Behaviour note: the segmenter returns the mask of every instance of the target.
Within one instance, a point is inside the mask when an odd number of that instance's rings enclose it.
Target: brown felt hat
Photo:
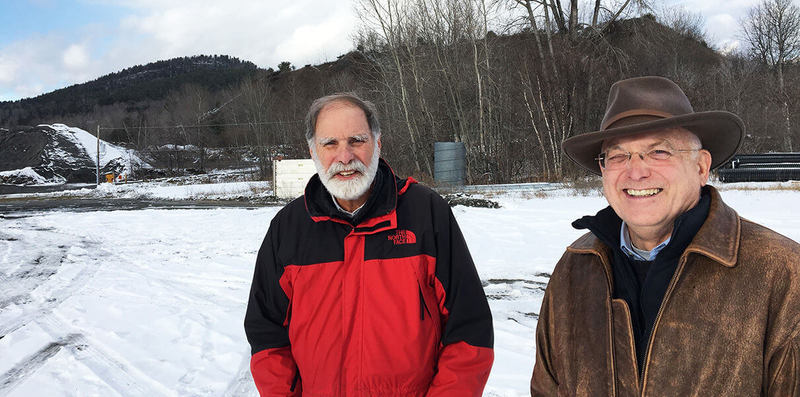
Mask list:
[[[596,174],[602,174],[596,158],[600,153],[603,140],[678,127],[684,128],[695,134],[700,140],[703,148],[709,151],[712,157],[711,170],[716,168],[731,158],[742,144],[745,129],[742,120],[735,114],[725,111],[694,112],[689,100],[681,89],[672,81],[663,77],[647,76],[618,81],[611,86],[606,112],[599,130],[571,137],[562,143],[562,147],[567,156],[584,168]]]

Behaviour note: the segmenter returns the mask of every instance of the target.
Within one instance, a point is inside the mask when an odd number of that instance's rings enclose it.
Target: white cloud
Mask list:
[[[68,46],[59,35],[49,35],[29,38],[12,43],[0,49],[0,54],[3,54],[0,64],[0,90],[6,97],[2,100],[10,100],[33,96],[73,83],[80,73],[85,73],[85,70],[77,72],[64,67],[63,50]]]
[[[719,51],[724,54],[731,54],[736,52],[740,50],[741,46],[741,42],[738,40],[725,40],[718,44]]]
[[[761,0],[705,0],[701,1],[691,0],[685,0],[681,1],[673,1],[672,4],[679,4],[684,6],[690,10],[703,13],[705,15],[709,18],[721,11],[733,14],[739,14],[740,12],[758,4]]]
[[[143,39],[139,45],[158,48],[158,59],[197,54],[225,54],[251,61],[262,67],[274,66],[286,59],[296,65],[318,60],[323,52],[335,52],[331,56],[339,55],[351,47],[346,35],[352,29],[353,23],[349,1],[339,1],[297,0],[288,5],[282,1],[231,1],[223,3],[215,2],[185,3],[177,2],[164,6],[145,0],[139,4],[147,9],[137,15],[126,18],[122,25],[127,34],[137,35]],[[331,36],[346,31],[344,40],[347,44],[329,48],[332,43]],[[299,32],[315,31],[317,36],[303,35],[304,40],[293,39]],[[286,44],[288,40],[294,40],[290,46]]]
[[[691,12],[701,13],[705,21],[704,28],[709,43],[723,52],[729,52],[735,49],[740,45],[739,40],[740,21],[745,17],[749,9],[758,4],[762,0],[706,0],[702,1],[690,0],[667,0],[664,4],[668,7],[680,6]]]
[[[350,40],[354,18],[350,18],[339,10],[339,15],[334,15],[321,23],[302,25],[293,30],[290,36],[275,48],[276,55],[281,59],[298,60],[296,66],[302,66],[308,63],[320,63],[332,56],[337,56],[349,51],[352,47]],[[341,23],[349,19],[350,23]]]
[[[16,78],[18,68],[18,64],[12,60],[10,56],[6,56],[0,55],[0,84],[7,84],[13,82]]]
[[[19,94],[19,96],[24,98],[27,97],[33,97],[38,95],[42,93],[44,89],[44,85],[35,83],[33,84],[24,84],[14,85],[13,88],[14,92]]]
[[[89,55],[85,46],[76,44],[72,44],[62,53],[62,60],[65,67],[75,70],[83,70],[89,63]]]
[[[91,0],[95,4],[124,7],[127,15],[118,20],[98,21],[91,27],[73,27],[71,31],[59,31],[19,40],[0,49],[0,93],[17,92],[15,96],[0,99],[14,99],[35,95],[92,79],[135,65],[176,57],[203,54],[225,54],[256,63],[260,67],[275,67],[280,61],[289,61],[295,65],[323,62],[346,52],[352,47],[350,35],[356,25],[351,2],[347,0],[293,0],[287,4],[284,0],[249,1],[245,0],[198,0],[190,2],[175,0]]]
[[[735,40],[738,34],[739,26],[739,22],[737,18],[730,14],[724,13],[720,13],[707,17],[706,22],[706,30],[709,38],[712,42],[720,44]]]

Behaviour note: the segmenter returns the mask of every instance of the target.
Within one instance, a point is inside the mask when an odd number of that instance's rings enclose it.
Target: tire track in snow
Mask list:
[[[4,337],[29,323],[37,319],[47,315],[62,302],[74,293],[80,287],[86,284],[96,270],[96,268],[84,268],[66,285],[61,288],[54,291],[45,301],[41,303],[37,309],[25,313],[4,324],[0,324],[0,338]],[[24,294],[13,297],[16,301],[21,301],[23,306],[32,303],[30,300],[30,294]]]
[[[75,236],[79,240],[70,246],[54,244],[46,233],[55,233],[52,229],[39,228],[38,231],[45,234],[32,237],[23,235],[12,237],[19,246],[54,247],[50,250],[41,249],[27,262],[19,266],[9,275],[0,274],[0,285],[4,286],[0,292],[0,313],[9,306],[14,305],[23,311],[20,315],[5,320],[0,326],[0,339],[31,322],[50,313],[58,305],[81,289],[98,270],[100,264],[98,260],[80,261],[79,270],[67,280],[49,280],[61,270],[72,270],[62,267],[68,261],[74,261],[71,256],[83,257],[89,251],[104,251],[98,243],[81,236]],[[40,296],[38,300],[34,298],[34,293]]]
[[[25,379],[46,363],[50,358],[54,356],[65,346],[73,343],[77,335],[72,334],[60,340],[52,342],[35,353],[25,359],[17,365],[12,368],[4,374],[0,375],[0,394],[6,394],[11,391]]]
[[[98,343],[93,342],[82,333],[69,333],[70,343],[63,345],[78,360],[112,388],[122,395],[143,396],[149,396],[170,395],[172,392],[133,366],[126,363],[123,358],[118,358],[110,351],[104,348]],[[50,314],[36,320],[37,324],[55,339],[64,340],[62,336],[71,326],[62,321],[54,315]]]
[[[40,254],[31,262],[21,265],[19,270],[8,276],[0,275],[0,282],[4,287],[2,292],[0,292],[0,310],[12,304],[22,304],[30,302],[30,292],[45,282],[57,272],[66,255],[66,249],[58,248],[61,250],[60,255],[50,256]]]
[[[98,243],[81,236],[70,236],[78,239],[72,244],[63,244],[64,235],[51,228],[39,228],[28,225],[12,225],[3,234],[3,242],[8,245],[1,262],[9,272],[0,274],[0,313],[13,308],[20,312],[17,316],[4,316],[0,328],[0,339],[30,324],[37,323],[51,335],[53,341],[22,360],[0,377],[0,395],[6,394],[35,372],[62,350],[67,350],[86,363],[88,367],[97,373],[103,368],[113,367],[115,362],[94,351],[83,334],[77,332],[65,333],[71,327],[53,318],[52,312],[59,305],[86,285],[101,264],[96,260],[84,260],[89,252],[101,250]],[[102,379],[111,379],[110,386],[124,386],[134,390],[141,389],[140,395],[156,395],[165,393],[148,393],[152,388],[136,387],[136,382],[120,380],[118,376],[109,375]],[[25,247],[38,247],[32,254],[12,256],[14,252],[25,252]],[[13,233],[14,229],[27,229],[25,233]],[[54,238],[53,233],[60,235]],[[124,393],[125,389],[118,389]]]
[[[0,312],[12,305],[20,307],[24,313],[0,325],[0,338],[13,332],[38,317],[49,312],[66,298],[65,294],[52,294],[35,308],[29,308],[34,303],[31,293],[46,283],[47,279],[57,272],[58,267],[63,261],[64,257],[63,253],[57,258],[39,255],[32,263],[25,264],[16,272],[9,276],[0,276],[0,282],[3,286],[3,290],[0,294]],[[85,273],[89,270],[85,269],[78,274],[79,278]],[[63,290],[71,287],[73,283],[69,283]],[[34,274],[34,270],[39,272]]]
[[[92,342],[82,333],[67,332],[71,327],[53,315],[49,314],[41,316],[34,321],[55,340],[23,360],[4,374],[0,375],[0,394],[7,394],[47,363],[47,361],[63,350],[67,351],[75,357],[77,361],[84,365],[95,374],[104,382],[121,395],[149,396],[168,395],[173,393],[130,365],[115,357],[97,344]]]

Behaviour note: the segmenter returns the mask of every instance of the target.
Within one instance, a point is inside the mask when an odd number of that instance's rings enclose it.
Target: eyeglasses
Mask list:
[[[607,170],[615,170],[623,168],[631,158],[633,154],[637,154],[646,164],[653,166],[664,165],[677,153],[682,152],[695,152],[703,149],[677,149],[655,148],[645,152],[627,152],[619,150],[612,150],[608,152],[601,153],[595,158],[599,163],[600,167]]]

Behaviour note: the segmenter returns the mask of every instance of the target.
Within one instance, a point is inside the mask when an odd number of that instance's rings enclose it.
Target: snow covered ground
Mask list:
[[[271,183],[266,181],[248,181],[252,170],[245,170],[233,171],[218,171],[200,176],[192,176],[165,178],[149,182],[112,183],[102,183],[96,187],[92,185],[77,189],[48,191],[44,193],[20,193],[8,194],[0,196],[12,199],[55,199],[64,198],[97,199],[113,198],[134,199],[193,200],[229,200],[246,198],[251,199],[267,198],[273,196]],[[219,180],[229,181],[225,183],[214,182]]]
[[[249,351],[242,324],[256,252],[277,207],[221,209],[156,209],[83,212],[58,211],[5,213],[0,220],[0,395],[15,396],[256,396],[248,368]],[[484,395],[489,396],[527,396],[534,355],[534,329],[547,277],[566,246],[583,232],[570,228],[570,221],[603,208],[606,202],[599,195],[577,196],[567,189],[543,193],[515,192],[488,196],[503,206],[497,209],[456,206],[453,210],[467,240],[490,301],[495,327],[495,363]],[[742,185],[732,190],[726,184],[722,197],[743,216],[766,225],[794,239],[800,241],[800,217],[794,216],[800,200],[799,190],[751,190],[760,185]],[[249,183],[201,186],[120,188],[107,186],[84,194],[96,197],[141,197],[132,192],[150,192],[148,197],[190,198],[258,193],[264,186]]]

